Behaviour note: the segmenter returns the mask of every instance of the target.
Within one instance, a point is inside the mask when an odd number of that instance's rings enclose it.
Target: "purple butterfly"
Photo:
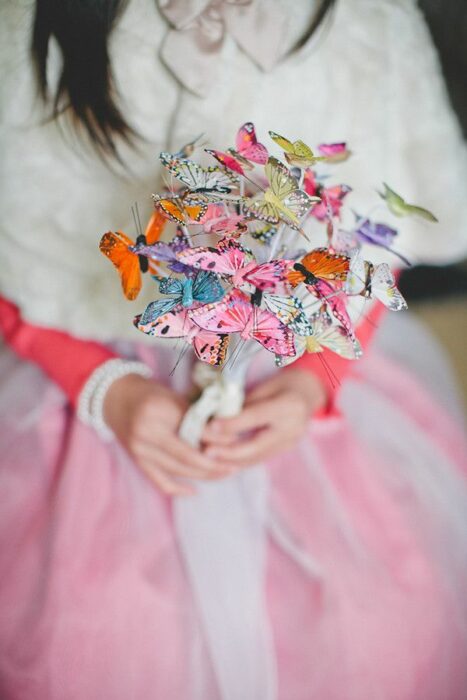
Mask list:
[[[178,259],[177,255],[184,250],[190,247],[190,243],[186,234],[182,229],[178,228],[175,236],[169,243],[161,242],[157,242],[151,245],[137,244],[134,251],[138,254],[159,262],[165,262],[172,272],[184,274],[188,277],[194,277],[198,271],[183,263]]]
[[[367,218],[361,217],[356,214],[357,220],[356,226],[353,233],[357,239],[362,243],[368,243],[382,247],[397,255],[406,265],[411,266],[411,263],[401,254],[392,248],[394,240],[398,234],[398,231],[385,224],[373,222]]]

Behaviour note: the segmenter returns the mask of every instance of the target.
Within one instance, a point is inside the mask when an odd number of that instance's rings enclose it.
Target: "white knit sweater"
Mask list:
[[[201,132],[218,148],[232,142],[239,124],[252,119],[264,141],[267,128],[312,143],[347,140],[355,155],[336,171],[335,181],[344,181],[358,191],[347,200],[365,215],[375,203],[374,189],[384,180],[410,200],[428,207],[439,216],[439,227],[409,219],[400,222],[399,248],[414,260],[440,264],[457,259],[467,252],[467,157],[458,125],[446,98],[438,61],[422,18],[412,0],[339,0],[330,24],[268,74],[261,71],[228,36],[221,53],[222,79],[215,82],[208,98],[200,98],[181,86],[157,56],[168,29],[153,0],[131,0],[111,37],[111,53],[125,115],[144,138],[138,151],[121,148],[127,171],[109,170],[63,120],[61,132],[55,123],[43,123],[47,112],[38,100],[29,48],[34,3],[30,0],[3,0],[0,9],[1,101],[0,293],[17,303],[26,319],[46,326],[64,329],[78,336],[106,340],[136,337],[130,320],[151,297],[151,284],[135,303],[122,299],[117,273],[98,250],[98,240],[104,231],[120,229],[134,233],[128,208],[137,200],[144,214],[151,212],[150,194],[160,187],[159,150],[175,149]],[[290,14],[286,39],[291,45],[310,19],[310,0],[271,0]],[[61,65],[58,49],[53,45],[50,75],[53,82]],[[371,258],[381,260],[386,254],[372,250]]]

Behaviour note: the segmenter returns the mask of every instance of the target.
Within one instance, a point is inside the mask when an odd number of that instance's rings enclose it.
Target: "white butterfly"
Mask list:
[[[312,335],[295,335],[295,342],[296,354],[295,358],[276,358],[276,364],[282,366],[290,363],[305,353],[320,353],[327,349],[347,359],[352,360],[359,359],[362,355],[362,349],[358,340],[351,338],[343,327],[334,323],[327,313],[320,313],[310,319],[313,330]]]
[[[351,257],[348,275],[344,287],[346,293],[350,295],[361,295],[368,298],[376,298],[391,310],[396,311],[407,309],[407,304],[404,298],[396,286],[395,279],[388,265],[384,263],[375,266],[371,263],[363,259],[359,251],[355,251]]]
[[[204,196],[211,201],[218,201],[222,199],[239,199],[240,196],[232,195],[232,191],[239,185],[239,178],[233,173],[217,166],[204,168],[193,161],[187,159],[183,159],[167,152],[160,153],[160,160],[170,173],[188,187],[191,192],[201,196]]]

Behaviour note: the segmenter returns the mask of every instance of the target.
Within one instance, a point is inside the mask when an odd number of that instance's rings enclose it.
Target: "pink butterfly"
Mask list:
[[[253,304],[248,296],[237,289],[233,289],[222,301],[205,305],[189,311],[190,318],[202,328],[213,333],[224,334],[239,333],[243,341],[253,339],[260,343],[266,350],[277,355],[291,357],[295,355],[294,333],[278,319],[276,315]]]
[[[310,212],[313,217],[320,221],[328,219],[330,213],[334,216],[339,216],[340,211],[345,197],[352,189],[348,186],[343,184],[330,187],[326,187],[317,181],[315,174],[312,170],[307,169],[304,176],[303,187],[304,191],[311,196],[317,196],[321,197],[321,201],[317,203],[312,207]]]
[[[346,297],[344,293],[338,294],[333,286],[324,280],[318,278],[317,283],[311,286],[308,284],[307,289],[318,298],[324,301],[332,314],[342,325],[350,339],[355,340],[355,335],[352,322],[348,313],[345,301]]]
[[[254,126],[252,122],[248,122],[241,126],[237,134],[236,141],[236,149],[229,148],[227,152],[218,151],[211,149],[204,149],[225,167],[241,175],[245,175],[244,168],[252,169],[251,163],[256,163],[262,165],[266,164],[268,157],[268,152],[265,146],[258,142],[256,135]]]
[[[348,159],[352,153],[347,147],[346,142],[337,142],[339,143],[323,144],[319,144],[318,149],[321,154],[326,157],[327,162],[342,162]]]
[[[248,232],[248,227],[243,215],[232,215],[226,216],[224,211],[224,215],[211,220],[204,224],[204,231],[207,233],[214,233],[223,236],[238,236],[241,234]]]
[[[180,305],[152,322],[145,324],[140,323],[141,315],[135,317],[134,324],[139,330],[151,336],[167,338],[182,338],[193,346],[196,356],[202,361],[218,367],[224,363],[229,343],[229,336],[223,333],[209,332],[194,323],[189,317],[187,309]]]
[[[230,277],[233,287],[240,287],[244,284],[252,285],[262,292],[268,292],[280,295],[288,295],[290,291],[290,284],[288,280],[288,275],[294,264],[294,260],[279,259],[264,263],[258,264],[253,255],[235,240],[230,237],[219,242],[218,247],[200,247],[187,249],[180,252],[179,259],[184,265]]]

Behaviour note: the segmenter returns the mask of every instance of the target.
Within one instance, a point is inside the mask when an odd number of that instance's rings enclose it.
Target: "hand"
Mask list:
[[[242,411],[239,415],[231,418],[216,418],[207,425],[203,435],[204,454],[213,458],[219,464],[237,465],[238,468],[255,464],[293,446],[304,433],[311,414],[324,406],[327,398],[325,390],[320,381],[310,372],[296,369],[288,369],[267,380],[249,393]]]
[[[192,495],[196,490],[190,485],[181,481],[178,477],[206,480],[224,477],[232,472],[227,465],[220,467],[211,458],[192,447],[178,437],[178,429],[188,405],[184,398],[158,383],[135,374],[129,374],[113,382],[106,395],[104,403],[104,419],[144,474],[163,492],[172,495]]]

